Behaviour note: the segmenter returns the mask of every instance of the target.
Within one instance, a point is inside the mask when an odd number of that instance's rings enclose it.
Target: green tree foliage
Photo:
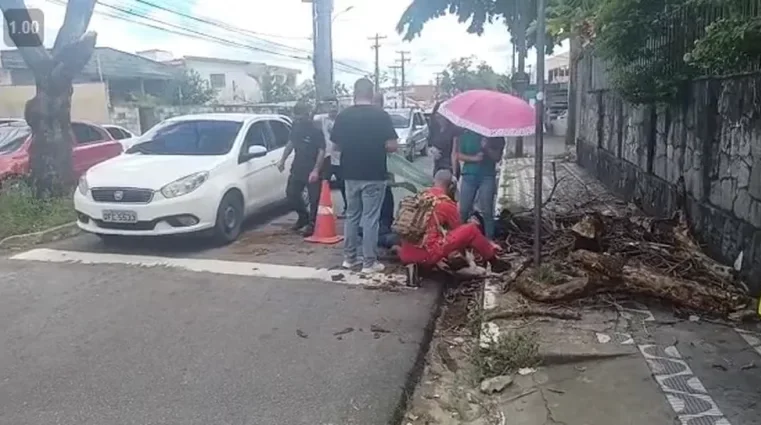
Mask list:
[[[350,91],[345,84],[339,81],[336,81],[334,87],[334,94],[337,96],[346,96],[350,94]]]
[[[316,90],[315,85],[313,80],[307,79],[296,88],[296,98],[299,100],[314,101],[316,98]]]
[[[482,89],[497,90],[509,93],[510,89],[509,77],[505,75],[495,72],[492,67],[484,62],[476,63],[476,57],[464,57],[459,59],[452,61],[442,73],[440,82],[441,92],[448,96],[451,96],[464,91],[476,89]]]
[[[468,24],[466,31],[470,33],[481,35],[487,23],[500,22],[504,23],[515,41],[517,33],[522,31],[527,37],[527,46],[533,46],[535,39],[535,33],[532,29],[537,16],[537,5],[536,0],[523,1],[519,0],[413,0],[402,15],[397,25],[397,31],[402,34],[405,40],[411,40],[420,35],[426,23],[430,21],[446,15],[455,15],[459,22]],[[546,49],[547,53],[551,53],[557,42],[562,41],[555,38],[556,34],[548,30]],[[592,0],[549,0],[548,11],[552,8],[554,2],[594,1]]]
[[[687,82],[698,75],[717,76],[756,69],[761,61],[761,24],[757,11],[749,10],[747,0],[547,0],[547,18],[548,46],[565,39],[571,39],[571,89],[575,86],[575,66],[580,58],[585,45],[591,45],[595,54],[606,63],[612,84],[628,100],[635,103],[670,102],[678,99]],[[525,5],[524,16],[531,23],[525,29],[529,46],[535,35],[536,5],[534,0],[524,3],[518,0],[413,0],[398,22],[397,30],[408,40],[418,36],[427,22],[445,15],[455,15],[461,23],[468,23],[467,32],[482,34],[485,23],[503,21],[514,37],[523,29],[519,5]]]
[[[754,66],[758,64],[761,57],[761,17],[748,12],[747,4],[734,0],[722,2],[725,13],[723,17],[707,25],[705,36],[695,41],[693,50],[685,55],[685,61],[710,75],[721,75],[730,72],[741,72],[749,70]]]
[[[259,79],[263,103],[274,103],[292,101],[297,100],[297,92],[290,86],[286,80],[277,75],[273,75],[267,70]]]
[[[307,101],[312,103],[316,102],[316,91],[314,81],[310,79],[307,79],[296,88],[294,92],[294,100]],[[344,83],[336,81],[334,85],[334,94],[337,96],[345,96],[351,93]]]
[[[216,95],[216,90],[212,88],[209,82],[201,77],[199,73],[191,69],[184,69],[178,78],[169,85],[167,99],[172,105],[203,105],[208,103],[214,99]]]
[[[758,16],[747,9],[747,3],[743,0],[653,0],[646,2],[635,0],[604,0],[596,21],[595,54],[606,60],[613,84],[627,100],[637,103],[671,103],[679,100],[689,81],[698,76],[717,76],[750,70],[761,61],[761,24]]]

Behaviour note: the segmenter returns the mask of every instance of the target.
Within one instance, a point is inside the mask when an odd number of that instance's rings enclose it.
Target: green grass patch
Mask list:
[[[0,190],[0,240],[10,236],[40,231],[74,221],[76,217],[71,196],[63,198],[54,198],[42,200],[35,198],[29,186],[24,183],[18,182]]]
[[[474,353],[473,363],[476,367],[478,381],[484,379],[506,374],[514,373],[522,368],[536,367],[540,364],[538,332],[531,330],[514,330],[499,335],[496,342],[491,343],[487,348],[479,347]]]

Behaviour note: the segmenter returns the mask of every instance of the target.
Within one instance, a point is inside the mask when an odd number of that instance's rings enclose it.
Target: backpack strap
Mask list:
[[[445,202],[451,202],[451,198],[446,195],[433,195],[427,194],[427,196],[433,197],[432,208],[430,213],[435,221],[437,227],[441,234],[445,236],[448,232],[440,222],[436,213],[436,208],[440,203]],[[421,243],[422,247],[427,241],[428,236],[427,231]]]

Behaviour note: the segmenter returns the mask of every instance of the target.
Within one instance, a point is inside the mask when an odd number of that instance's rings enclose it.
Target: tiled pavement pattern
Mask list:
[[[559,211],[570,209],[580,202],[595,200],[605,203],[614,202],[616,198],[608,193],[601,183],[589,175],[574,162],[545,158],[543,166],[544,172],[542,178],[542,199],[546,200],[557,182],[557,186],[551,201],[546,207]],[[513,212],[531,209],[534,203],[534,186],[535,164],[533,158],[522,158],[518,159],[507,159],[502,163],[498,191],[497,204],[510,208]],[[553,176],[553,163],[555,172]]]
[[[633,303],[626,307],[622,315],[639,324],[631,336],[664,396],[664,401],[674,410],[675,422],[684,425],[740,425],[761,424],[761,328],[758,324],[748,325],[740,329],[705,321],[700,318],[678,319],[671,312]],[[575,207],[584,202],[593,199],[608,204],[616,200],[602,185],[574,163],[556,162],[557,177],[560,182],[548,207],[561,211]],[[503,164],[497,203],[514,211],[529,210],[533,205],[534,158],[506,160]],[[543,198],[546,199],[553,185],[551,162],[546,160],[543,178]]]

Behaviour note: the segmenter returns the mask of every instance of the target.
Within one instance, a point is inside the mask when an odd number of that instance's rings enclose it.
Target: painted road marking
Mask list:
[[[655,380],[664,392],[669,403],[676,414],[682,425],[702,424],[711,425],[731,425],[714,401],[710,396],[702,383],[682,357],[675,346],[663,347],[649,344],[639,346],[640,351],[645,358]]]
[[[404,285],[405,279],[404,275],[391,275],[379,273],[371,274],[366,274],[343,270],[332,270],[300,266],[279,265],[275,264],[204,259],[171,258],[167,257],[69,251],[42,248],[32,250],[12,256],[10,260],[36,261],[58,263],[76,263],[92,265],[99,264],[113,264],[146,267],[167,267],[181,269],[194,272],[204,272],[217,274],[282,279],[321,281],[352,285],[377,286],[392,283],[399,283]]]
[[[654,379],[661,389],[682,425],[731,425],[716,403],[675,346],[664,346],[642,341],[643,337],[634,337],[635,341],[651,372]],[[618,311],[630,321],[639,320],[643,323],[655,321],[654,315],[646,305],[638,302],[630,302]]]

